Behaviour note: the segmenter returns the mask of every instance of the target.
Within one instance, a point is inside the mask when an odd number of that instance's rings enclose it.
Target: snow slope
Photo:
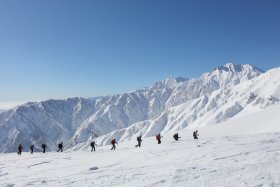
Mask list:
[[[204,135],[202,136],[209,137],[216,137],[223,136],[228,135],[226,136],[243,135],[250,134],[267,133],[280,132],[280,116],[279,114],[280,110],[280,106],[272,106],[268,108],[258,112],[247,115],[243,117],[231,119],[229,121],[218,124],[219,125],[207,126],[205,127],[200,129],[200,133]]]
[[[80,144],[64,153],[49,152],[45,154],[36,152],[32,155],[26,152],[19,156],[14,153],[10,153],[0,154],[0,186],[109,186],[197,186],[221,186],[225,187],[248,186],[267,186],[275,187],[280,186],[280,123],[279,106],[272,106],[261,111],[237,118],[215,125],[199,128],[200,140],[192,140],[192,131],[188,129],[180,130],[179,134],[182,138],[176,143],[172,138],[173,132],[168,132],[163,136],[162,144],[158,145],[154,137],[144,138],[141,149],[133,147],[136,143],[135,139],[117,144],[117,150],[111,151],[109,146],[98,146],[96,152],[90,152],[88,145]],[[78,149],[80,151],[72,151]]]
[[[143,143],[145,147],[138,149],[134,149],[125,145],[119,145],[118,150],[113,153],[106,148],[100,149],[95,153],[87,152],[55,153],[39,154],[30,155],[26,153],[19,158],[16,154],[4,154],[0,155],[1,165],[0,186],[7,186],[109,186],[191,186],[230,186],[234,187],[239,186],[280,186],[280,173],[279,169],[280,165],[280,143],[279,134],[265,134],[263,135],[237,136],[212,139],[203,139],[196,142],[191,140],[178,142],[170,142],[160,145]]]
[[[54,150],[58,142],[68,142],[66,147],[71,147],[82,142],[86,142],[97,137],[108,136],[108,133],[118,133],[118,138],[123,140],[131,138],[136,133],[142,132],[146,137],[151,136],[161,131],[165,133],[169,131],[174,131],[186,128],[195,128],[225,121],[242,113],[249,113],[263,109],[278,102],[278,95],[272,96],[269,91],[265,97],[261,94],[256,96],[249,93],[251,89],[245,89],[241,87],[240,93],[236,86],[247,82],[248,86],[257,84],[246,81],[255,79],[265,73],[254,66],[246,65],[227,64],[202,75],[201,77],[192,79],[176,78],[171,78],[155,83],[152,87],[140,89],[129,93],[119,94],[111,96],[86,99],[82,98],[71,98],[63,100],[51,100],[40,102],[27,103],[8,111],[0,114],[0,152],[10,152],[14,151],[20,142],[26,146],[32,143],[39,145],[46,143]],[[256,86],[255,91],[261,90],[264,86],[270,84],[271,76],[265,72],[266,79],[262,81],[263,85]],[[278,75],[271,85],[277,90],[279,89]],[[108,144],[108,140],[104,139],[103,144]],[[279,73],[279,69],[274,70]],[[120,133],[120,128],[124,133]]]

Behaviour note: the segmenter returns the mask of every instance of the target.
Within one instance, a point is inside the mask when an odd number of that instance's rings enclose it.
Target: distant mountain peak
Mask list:
[[[171,76],[167,77],[167,78],[155,83],[156,84],[152,85],[158,88],[164,88],[162,87],[168,88],[172,88],[176,87],[177,84],[184,82],[188,80],[189,80],[189,79],[182,77],[174,77]]]
[[[220,66],[214,69],[215,70],[227,72],[236,72],[236,73],[244,71],[253,71],[261,73],[264,73],[265,71],[260,69],[260,68],[255,67],[249,64],[244,64],[244,65],[232,63],[228,63],[222,66]]]

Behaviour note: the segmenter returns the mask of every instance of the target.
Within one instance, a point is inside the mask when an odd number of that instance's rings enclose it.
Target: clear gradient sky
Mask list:
[[[197,77],[203,73],[211,70],[215,67],[230,62],[241,64],[250,64],[266,70],[280,65],[280,0],[274,0],[151,0],[16,0],[0,0],[0,102],[8,102],[45,100],[50,98],[61,99],[74,96],[89,97],[119,93],[134,90],[141,87],[149,86],[155,82],[170,76]]]

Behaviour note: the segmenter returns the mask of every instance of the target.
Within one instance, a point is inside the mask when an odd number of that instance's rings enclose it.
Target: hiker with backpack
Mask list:
[[[33,154],[34,149],[34,145],[32,145],[34,144],[30,145],[30,153]]]
[[[161,144],[161,140],[162,136],[161,137],[160,132],[157,136],[156,134],[156,139],[158,142],[158,144]]]
[[[91,153],[94,149],[95,152],[95,146],[97,145],[94,140],[93,143],[92,141],[90,145],[92,149],[91,148]]]
[[[61,151],[62,153],[63,151],[63,142],[62,142],[58,144],[58,151],[57,152]]]
[[[137,142],[139,143],[135,146],[136,148],[139,147],[140,149],[142,140],[141,135],[137,137]]]
[[[18,149],[18,155],[21,155],[23,148],[21,144],[19,144]]]
[[[199,133],[198,135],[198,130],[197,130],[193,132],[193,137],[194,139],[198,139]]]
[[[118,144],[115,139],[111,139],[113,140],[111,142],[112,146],[111,150],[115,149],[114,150],[116,149],[116,145],[114,144]]]
[[[182,137],[179,137],[178,133],[175,133],[173,136],[173,137],[175,140],[176,141],[180,140],[178,139]]]
[[[46,144],[42,144],[41,146],[43,150],[43,153],[47,152],[46,151],[47,145]]]

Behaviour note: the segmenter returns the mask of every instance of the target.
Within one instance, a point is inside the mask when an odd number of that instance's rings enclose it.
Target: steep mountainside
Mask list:
[[[269,71],[251,80],[245,81],[239,84],[220,88],[212,92],[195,99],[190,100],[180,105],[169,108],[154,118],[141,122],[136,123],[127,128],[118,130],[97,138],[96,140],[98,144],[105,145],[109,143],[112,137],[116,138],[120,141],[128,140],[141,134],[144,137],[154,136],[160,132],[164,134],[170,132],[174,132],[185,128],[190,129],[216,124],[230,119],[242,117],[262,110],[270,106],[280,104],[280,67]]]
[[[152,87],[140,89],[133,92],[110,96],[89,99],[79,98],[72,98],[64,100],[51,100],[35,103],[27,103],[17,107],[7,112],[0,113],[0,144],[1,142],[0,152],[7,152],[14,151],[19,143],[27,146],[32,143],[39,145],[45,141],[54,150],[58,141],[68,142],[68,147],[105,135],[107,138],[103,139],[102,143],[107,144],[110,138],[108,133],[114,132],[118,139],[126,139],[137,133],[142,132],[146,136],[150,136],[161,131],[163,132],[185,128],[194,128],[223,121],[235,116],[248,106],[264,107],[277,102],[277,97],[269,98],[258,97],[252,92],[250,88],[246,89],[242,86],[238,87],[238,85],[251,84],[255,78],[263,74],[263,71],[249,65],[244,65],[226,64],[226,65],[216,68],[211,72],[203,74],[201,77],[195,79],[171,78],[155,83]],[[270,81],[269,73],[263,75],[268,77],[266,81]],[[259,85],[259,89],[267,84]],[[244,104],[244,98],[248,99]],[[246,81],[253,79],[250,83]]]

